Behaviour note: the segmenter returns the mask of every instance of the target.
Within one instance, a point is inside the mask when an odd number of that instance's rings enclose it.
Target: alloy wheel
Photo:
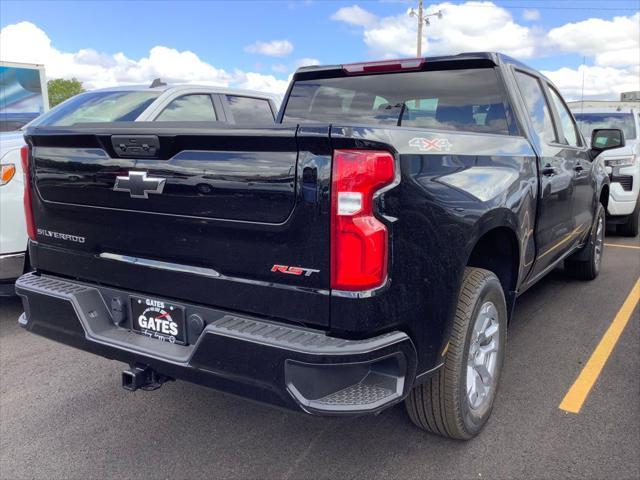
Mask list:
[[[497,308],[492,301],[483,303],[475,320],[471,336],[467,358],[466,383],[466,390],[468,403],[472,411],[481,411],[488,407],[491,401],[495,387],[500,345],[500,327]]]

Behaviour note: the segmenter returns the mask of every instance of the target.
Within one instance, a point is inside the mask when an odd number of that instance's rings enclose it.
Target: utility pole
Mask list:
[[[417,56],[418,58],[422,57],[422,37],[424,17],[423,10],[423,0],[418,0],[418,19],[417,42]]]
[[[417,11],[412,8],[408,11],[410,16],[417,17],[418,21],[416,57],[422,57],[422,39],[423,25],[430,25],[430,17],[437,17],[441,19],[443,15],[442,11],[440,10],[434,13],[424,15],[423,0],[418,0],[418,7]]]

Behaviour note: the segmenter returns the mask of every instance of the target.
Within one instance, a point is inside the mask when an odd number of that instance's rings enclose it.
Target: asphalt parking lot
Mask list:
[[[640,478],[640,313],[637,305],[578,415],[558,407],[621,308],[640,275],[640,241],[610,235],[601,276],[589,284],[568,278],[558,269],[520,298],[510,329],[505,369],[494,413],[482,435],[467,443],[450,441],[418,431],[407,418],[401,405],[374,416],[344,419],[311,417],[258,405],[184,382],[172,382],[153,392],[126,392],[119,386],[122,364],[93,356],[24,332],[16,322],[22,308],[17,300],[0,300],[0,479],[39,478],[163,478],[167,479],[200,478],[475,478]]]

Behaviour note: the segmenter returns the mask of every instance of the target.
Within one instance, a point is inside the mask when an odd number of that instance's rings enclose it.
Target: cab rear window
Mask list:
[[[69,126],[79,123],[89,123],[123,121],[134,121],[162,92],[152,91],[132,90],[134,91],[105,91],[89,92],[78,95],[51,110],[33,122],[31,126]]]
[[[284,111],[283,122],[310,123],[319,122],[411,127],[502,134],[509,134],[506,110],[506,99],[495,70],[489,68],[436,71],[407,72],[378,75],[365,75],[297,81],[293,87]]]

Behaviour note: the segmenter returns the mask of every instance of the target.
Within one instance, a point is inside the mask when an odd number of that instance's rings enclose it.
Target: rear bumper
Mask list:
[[[22,297],[25,311],[19,322],[29,331],[80,349],[134,365],[144,365],[163,375],[196,383],[256,400],[311,413],[332,415],[374,413],[400,401],[407,395],[413,383],[416,367],[416,350],[406,333],[397,331],[362,340],[350,340],[331,337],[321,331],[258,319],[186,303],[186,318],[197,313],[207,324],[201,332],[187,331],[190,345],[180,345],[163,342],[134,333],[128,327],[126,318],[118,326],[113,320],[118,318],[109,307],[114,297],[128,300],[129,294],[140,294],[31,273],[21,276],[16,283],[16,292]]]

